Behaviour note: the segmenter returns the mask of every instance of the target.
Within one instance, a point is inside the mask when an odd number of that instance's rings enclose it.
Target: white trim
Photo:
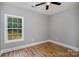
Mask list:
[[[6,16],[10,16],[18,18],[23,18],[25,17],[15,15],[5,14]]]
[[[63,46],[67,48],[69,48],[75,51],[79,51],[79,48],[69,45],[59,42],[52,40],[48,40],[49,42],[57,44]]]
[[[75,51],[79,51],[79,48],[78,48],[65,44],[55,41],[51,40],[47,40],[39,42],[38,42],[25,45],[16,47],[5,49],[0,51],[2,52],[0,54],[12,51],[20,49],[29,47],[33,46],[44,43],[49,42],[57,44],[63,46],[67,48],[73,49]]]
[[[1,53],[4,53],[16,50],[24,48],[33,46],[44,43],[48,42],[48,40],[44,41],[34,43],[21,46],[11,48],[7,49],[1,50]]]
[[[5,20],[4,18],[5,22],[4,28],[5,30],[4,29],[5,33],[4,31],[5,38],[5,43],[9,43],[21,41],[24,41],[24,17],[20,16],[12,15],[4,14]],[[10,16],[20,18],[22,19],[22,39],[15,40],[17,39],[13,40],[8,40],[8,39],[7,35],[8,37],[7,33],[8,35],[7,29],[8,25],[7,24],[7,16]]]

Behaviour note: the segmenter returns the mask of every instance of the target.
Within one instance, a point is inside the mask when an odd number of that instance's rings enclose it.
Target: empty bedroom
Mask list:
[[[0,2],[0,57],[79,57],[79,2]]]

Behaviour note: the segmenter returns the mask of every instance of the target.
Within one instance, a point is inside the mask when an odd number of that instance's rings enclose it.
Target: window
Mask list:
[[[6,13],[5,18],[5,42],[13,42],[20,41],[24,40],[24,18],[20,16],[8,15]]]

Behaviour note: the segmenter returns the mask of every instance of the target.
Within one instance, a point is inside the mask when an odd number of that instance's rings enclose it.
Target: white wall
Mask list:
[[[31,43],[43,41],[48,39],[48,16],[46,16],[41,14],[35,13],[37,12],[30,11],[26,9],[23,9],[8,5],[2,5],[1,8],[1,30],[0,28],[1,32],[1,37],[0,41],[1,39],[0,45],[1,43],[1,47],[2,51],[4,49],[6,49],[19,46],[24,45],[30,44]],[[20,16],[24,17],[24,41],[20,42],[17,42],[5,44],[4,41],[5,40],[4,37],[4,14],[7,14]],[[31,40],[34,39],[33,41]]]
[[[79,29],[79,23],[78,25],[79,21],[79,8],[72,8],[64,11],[50,16],[49,25],[49,39],[62,43],[75,47],[78,47],[79,49],[79,32],[78,27]]]

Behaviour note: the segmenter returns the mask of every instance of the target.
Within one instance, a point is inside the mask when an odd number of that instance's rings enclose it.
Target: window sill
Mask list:
[[[17,39],[13,40],[8,40],[4,42],[6,43],[12,43],[22,41],[24,41],[24,39]]]

